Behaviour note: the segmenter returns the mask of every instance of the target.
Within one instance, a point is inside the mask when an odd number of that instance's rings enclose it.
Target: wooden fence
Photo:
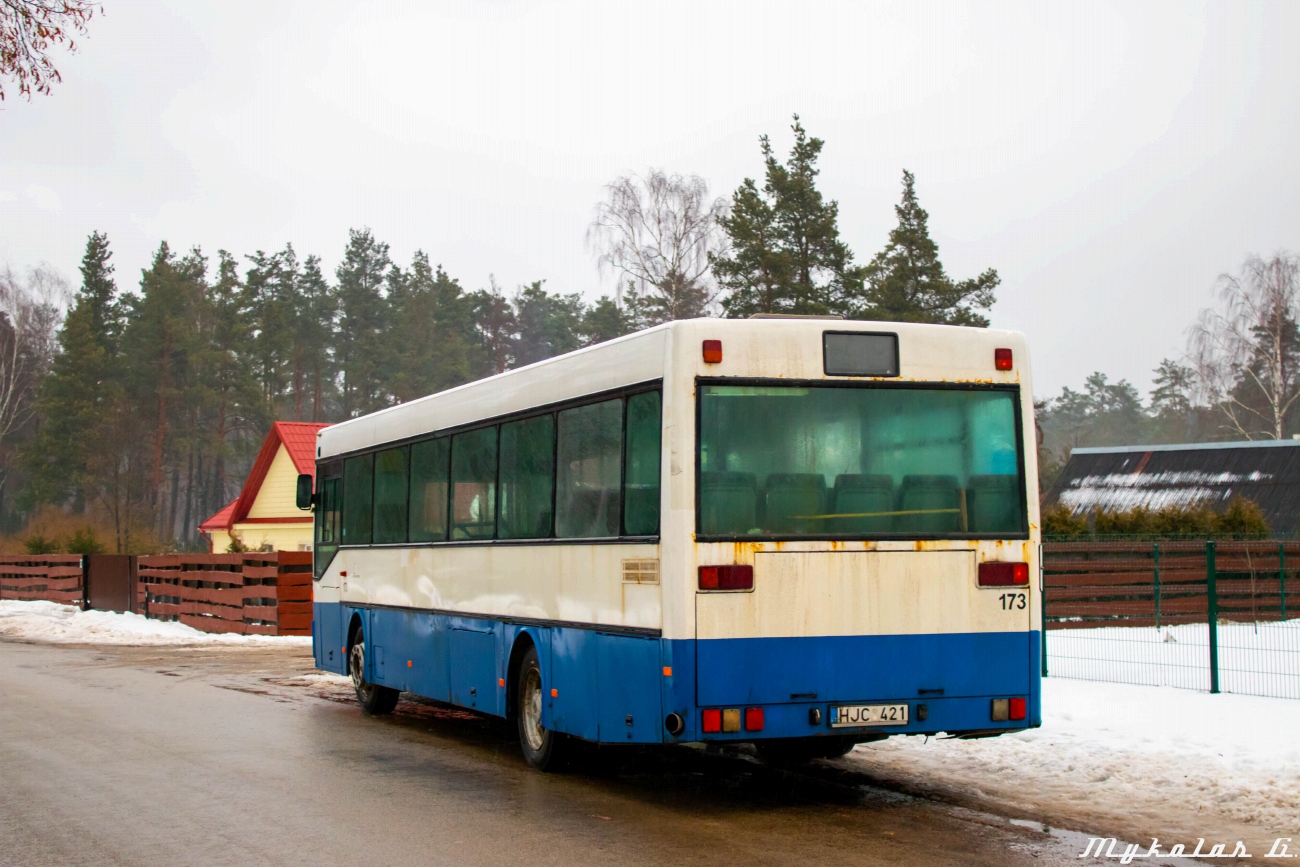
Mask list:
[[[83,581],[82,559],[80,555],[40,555],[0,556],[0,599],[33,601],[42,600],[75,605],[81,605],[84,590]]]
[[[271,553],[158,555],[139,557],[138,610],[155,619],[179,621],[206,632],[281,635],[311,635],[312,618],[312,561],[310,552],[279,552]]]
[[[1097,541],[1045,542],[1043,547],[1045,620],[1048,629],[1112,626],[1157,626],[1206,622],[1210,605],[1209,556],[1205,541],[1123,542]],[[1300,617],[1300,542],[1252,541],[1221,541],[1214,544],[1214,582],[1218,619],[1239,622],[1277,621]]]

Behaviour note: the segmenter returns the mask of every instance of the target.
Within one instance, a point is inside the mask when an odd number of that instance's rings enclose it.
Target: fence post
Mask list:
[[[1046,601],[1045,586],[1045,581],[1040,582],[1040,623],[1041,645],[1040,657],[1041,659],[1041,677],[1048,677],[1047,636]]]
[[[1207,620],[1209,641],[1210,685],[1211,694],[1220,693],[1219,682],[1218,639],[1217,628],[1217,581],[1215,557],[1215,541],[1210,540],[1206,542],[1207,592]]]
[[[1286,600],[1285,561],[1285,548],[1284,543],[1279,543],[1279,566],[1280,612],[1280,620],[1287,621]]]
[[[1154,561],[1154,595],[1155,617],[1155,628],[1160,629],[1161,611],[1160,557],[1160,551],[1158,542],[1154,542],[1153,547],[1154,551],[1153,555]]]

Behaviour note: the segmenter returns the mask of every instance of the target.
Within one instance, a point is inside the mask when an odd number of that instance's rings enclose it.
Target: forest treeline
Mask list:
[[[549,287],[540,279],[505,290],[494,281],[469,290],[422,251],[402,262],[368,229],[354,229],[333,272],[290,245],[239,257],[229,252],[177,251],[162,242],[134,285],[118,284],[109,238],[96,232],[87,239],[75,293],[47,267],[22,275],[0,269],[0,533],[26,533],[45,547],[145,551],[200,547],[197,524],[233,499],[272,420],[340,421],[674,319],[766,313],[835,314],[849,318],[985,326],[1000,276],[991,268],[972,278],[954,279],[944,271],[910,172],[904,171],[895,224],[879,253],[860,264],[838,230],[838,205],[819,190],[817,162],[825,142],[808,135],[795,116],[791,153],[779,160],[766,136],[761,139],[762,179],[747,179],[728,197],[711,199],[703,179],[656,171],[616,178],[598,204],[585,242],[601,270],[615,278],[616,291],[593,300]],[[1300,259],[1280,252],[1269,258],[1249,257],[1238,273],[1220,278],[1220,301],[1192,325],[1186,355],[1162,362],[1146,401],[1130,383],[1095,374],[1082,387],[1039,402],[1041,479],[1049,485],[1074,446],[1287,437],[1300,432]]]
[[[98,232],[87,239],[78,287],[64,306],[50,272],[0,276],[0,530],[18,532],[38,516],[30,541],[40,547],[144,551],[203,545],[195,527],[236,495],[255,451],[273,420],[340,421],[667,321],[705,315],[744,317],[757,313],[805,313],[984,326],[998,278],[993,269],[964,282],[946,276],[910,173],[904,172],[897,224],[880,253],[862,265],[839,234],[837,204],[816,187],[822,141],[808,135],[795,117],[793,149],[780,161],[764,136],[762,181],[746,179],[730,198],[711,200],[702,179],[658,172],[618,178],[607,187],[586,240],[600,267],[615,276],[618,291],[589,302],[580,294],[553,291],[540,279],[506,291],[494,282],[470,291],[421,251],[400,263],[369,229],[352,230],[338,266],[329,274],[317,255],[303,255],[293,247],[243,256],[160,245],[135,287],[119,286],[109,238]]]

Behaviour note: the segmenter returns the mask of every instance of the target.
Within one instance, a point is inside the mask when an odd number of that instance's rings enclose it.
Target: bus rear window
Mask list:
[[[706,386],[700,387],[699,496],[698,531],[701,536],[744,537],[1004,537],[1025,534],[1024,493],[1014,390],[927,388]]]

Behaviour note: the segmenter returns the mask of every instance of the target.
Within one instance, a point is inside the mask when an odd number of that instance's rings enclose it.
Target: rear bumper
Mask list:
[[[682,716],[686,728],[675,741],[750,741],[759,739],[841,735],[869,738],[878,735],[955,733],[994,730],[1022,730],[1040,725],[1040,632],[1033,632],[708,640],[670,643],[676,670],[694,671],[693,696],[680,681],[673,684],[669,708]],[[895,726],[831,727],[832,705],[907,704],[908,723]],[[742,713],[747,706],[764,708],[763,730],[703,733],[699,713],[706,708],[739,708]],[[992,701],[1014,697],[1026,699],[1025,720],[993,721]],[[676,659],[678,654],[694,657],[688,668]]]

